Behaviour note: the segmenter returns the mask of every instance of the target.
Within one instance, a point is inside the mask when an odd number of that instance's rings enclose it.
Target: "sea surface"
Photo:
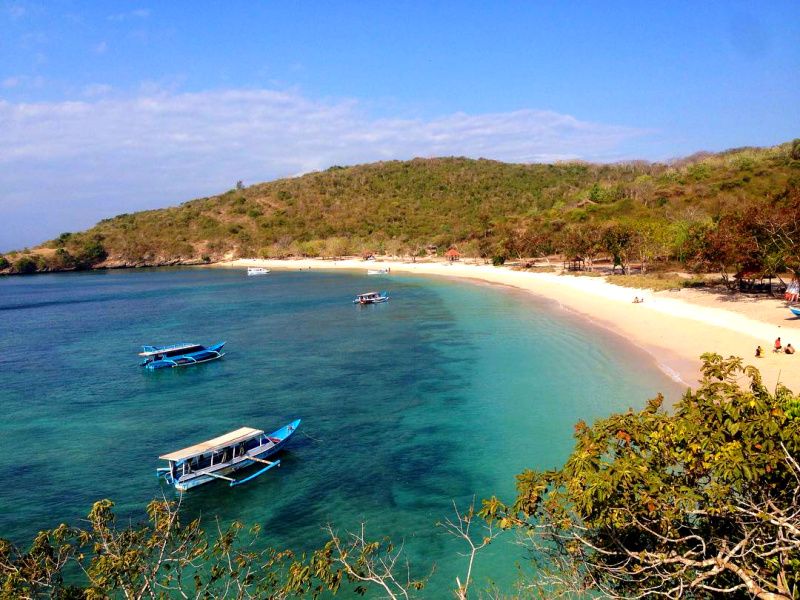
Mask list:
[[[423,596],[443,598],[466,567],[465,546],[436,525],[454,512],[493,494],[512,501],[516,474],[527,468],[554,468],[563,463],[573,444],[573,425],[632,407],[639,408],[659,391],[675,400],[682,391],[646,354],[552,304],[508,288],[410,275],[367,276],[362,272],[279,272],[248,278],[242,269],[176,268],[44,275],[0,278],[0,536],[26,546],[38,530],[63,522],[78,523],[96,499],[111,498],[124,519],[141,520],[148,500],[176,494],[156,477],[157,456],[246,425],[271,431],[298,417],[304,421],[276,468],[246,485],[231,488],[221,481],[185,493],[181,509],[188,518],[200,515],[211,528],[215,520],[262,524],[267,543],[304,552],[324,544],[326,523],[341,532],[358,530],[363,522],[369,537],[389,536],[401,543],[417,576],[437,565]],[[227,342],[224,359],[195,367],[149,372],[137,365],[140,345],[182,342]],[[478,558],[475,586],[512,585],[525,554],[509,539],[501,538]],[[350,303],[355,293],[388,289],[392,299],[386,304],[362,307]]]

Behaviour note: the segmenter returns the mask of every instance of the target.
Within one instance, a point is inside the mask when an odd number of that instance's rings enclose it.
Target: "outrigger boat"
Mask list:
[[[380,303],[388,301],[389,297],[388,292],[384,291],[380,292],[370,292],[357,295],[353,302],[355,304],[365,305],[366,304],[373,304]]]
[[[789,309],[795,316],[800,317],[800,307],[789,307]]]
[[[171,368],[198,364],[218,359],[225,355],[221,350],[225,343],[224,341],[208,347],[202,345],[185,343],[168,346],[153,346],[147,345],[143,346],[139,356],[145,359],[139,364],[150,370],[165,368]]]
[[[167,461],[169,466],[157,468],[157,475],[162,477],[179,491],[184,491],[217,479],[228,481],[231,487],[243,484],[254,479],[272,468],[280,466],[280,460],[270,461],[265,459],[279,451],[300,425],[302,419],[298,419],[268,435],[262,430],[245,427],[240,428],[218,437],[159,457]],[[236,480],[228,475],[255,464],[264,465],[260,470],[242,479]]]
[[[270,269],[259,267],[248,267],[247,271],[247,275],[250,276],[264,275],[270,273]]]

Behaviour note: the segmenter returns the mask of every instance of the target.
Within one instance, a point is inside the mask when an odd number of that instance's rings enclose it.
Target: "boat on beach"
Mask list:
[[[383,291],[381,292],[369,292],[357,295],[353,302],[354,304],[358,304],[363,305],[380,303],[388,301],[389,297],[388,292]]]
[[[800,306],[796,307],[789,307],[789,309],[795,316],[800,317]]]
[[[221,350],[226,342],[221,342],[208,347],[198,344],[182,343],[169,346],[156,346],[148,345],[142,346],[142,351],[138,355],[144,359],[140,364],[150,370],[188,366],[203,363],[221,358],[225,355]]]
[[[216,480],[228,481],[230,487],[243,484],[256,478],[272,468],[280,466],[280,460],[270,461],[265,459],[281,450],[302,422],[298,419],[269,434],[259,429],[243,427],[198,444],[160,456],[159,459],[167,461],[168,466],[157,468],[157,475],[164,478],[167,483],[182,491]],[[264,465],[258,471],[238,480],[229,475],[253,465]]]
[[[270,269],[259,267],[247,267],[247,276],[253,276],[264,275],[270,273]]]

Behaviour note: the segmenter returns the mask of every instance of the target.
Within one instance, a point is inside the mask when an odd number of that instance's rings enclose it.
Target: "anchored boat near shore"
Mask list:
[[[218,359],[225,355],[220,351],[226,342],[221,342],[208,347],[197,344],[184,343],[167,346],[155,346],[147,345],[143,346],[139,356],[145,358],[140,364],[146,368],[152,370],[164,368],[171,368],[198,364]]]
[[[380,303],[388,301],[389,297],[388,292],[383,291],[381,292],[369,292],[357,295],[353,302],[354,304],[358,304],[363,305]]]
[[[157,475],[164,477],[166,481],[181,492],[217,479],[228,481],[231,487],[245,483],[254,479],[274,467],[280,466],[280,460],[270,461],[265,459],[279,451],[300,425],[302,419],[298,419],[267,435],[263,430],[243,427],[207,441],[160,456],[160,460],[166,460],[169,466],[157,468]],[[260,470],[242,479],[236,480],[228,475],[255,464],[264,465]]]
[[[255,276],[268,274],[270,273],[270,269],[259,267],[248,267],[247,272],[247,276]]]

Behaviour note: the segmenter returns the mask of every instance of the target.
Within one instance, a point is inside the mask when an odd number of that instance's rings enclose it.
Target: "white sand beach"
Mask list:
[[[772,299],[736,300],[704,291],[690,290],[656,292],[612,285],[600,277],[586,277],[514,270],[510,268],[460,262],[422,261],[418,262],[384,261],[300,259],[280,260],[240,259],[217,264],[218,266],[242,268],[252,266],[289,270],[343,269],[360,270],[390,268],[392,272],[408,272],[427,275],[455,277],[511,286],[554,301],[562,308],[618,334],[651,354],[661,369],[687,385],[694,386],[699,377],[700,355],[705,352],[716,352],[726,356],[739,356],[760,369],[765,382],[771,389],[778,381],[795,391],[800,391],[800,353],[789,355],[771,352],[775,337],[800,348],[800,319],[793,317],[782,301]],[[763,358],[753,357],[758,344],[766,350]],[[645,301],[639,304],[631,302],[637,296]]]

